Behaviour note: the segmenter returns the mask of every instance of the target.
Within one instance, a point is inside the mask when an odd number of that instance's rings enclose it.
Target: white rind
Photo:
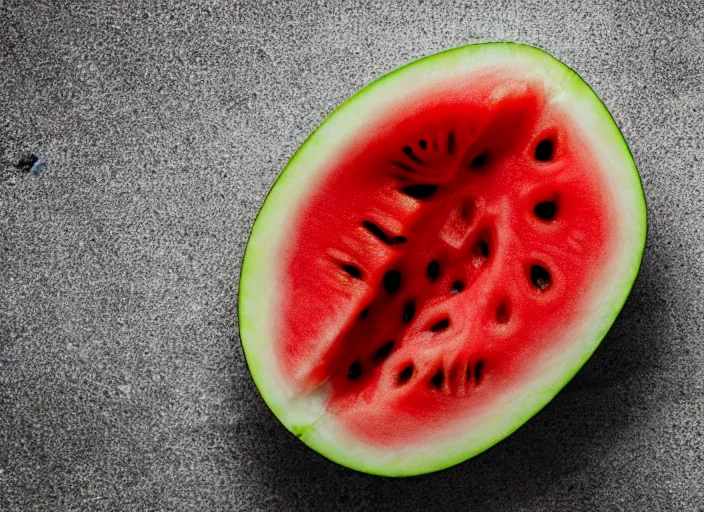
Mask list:
[[[316,451],[341,464],[366,472],[390,475],[409,475],[438,470],[462,461],[486,449],[510,434],[547,404],[589,358],[612,324],[626,299],[638,272],[646,235],[645,201],[638,173],[628,148],[606,108],[577,74],[541,50],[511,43],[492,43],[458,48],[417,61],[382,78],[359,92],[328,117],[292,159],[271,191],[257,218],[246,250],[240,281],[239,312],[240,333],[247,361],[256,384],[266,402],[282,423]],[[387,450],[366,444],[348,434],[324,409],[325,390],[303,397],[295,394],[281,377],[273,345],[280,314],[277,285],[284,277],[279,275],[287,225],[327,170],[327,164],[346,146],[360,137],[368,126],[412,97],[438,85],[466,80],[490,68],[509,71],[511,76],[543,81],[552,105],[557,106],[573,120],[597,163],[613,199],[618,243],[596,282],[601,283],[587,293],[580,318],[570,329],[559,333],[566,342],[555,344],[561,348],[543,354],[528,378],[522,380],[520,388],[510,390],[480,415],[453,423],[447,430],[421,443],[395,450]]]

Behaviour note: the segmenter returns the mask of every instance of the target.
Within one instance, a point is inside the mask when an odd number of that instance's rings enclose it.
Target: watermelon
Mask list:
[[[239,329],[248,367],[263,398],[284,426],[317,452],[344,466],[375,474],[399,476],[431,472],[464,461],[505,438],[545,406],[590,357],[614,321],[629,294],[640,265],[646,234],[646,207],[641,182],[629,149],[605,106],[575,72],[539,49],[510,42],[465,46],[418,60],[368,85],[331,114],[298,150],[271,190],[255,222],[245,252],[239,288]]]

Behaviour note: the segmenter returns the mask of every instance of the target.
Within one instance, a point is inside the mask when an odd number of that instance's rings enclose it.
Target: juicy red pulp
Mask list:
[[[283,320],[279,328],[278,358],[285,375],[302,394],[327,383],[331,390],[328,408],[352,432],[371,443],[399,444],[430,432],[451,418],[475,414],[522,378],[537,355],[557,344],[561,327],[568,326],[611,244],[608,203],[598,172],[569,121],[549,105],[540,86],[488,76],[471,84],[455,84],[442,91],[436,90],[396,110],[340,155],[301,211],[286,258],[282,300]]]

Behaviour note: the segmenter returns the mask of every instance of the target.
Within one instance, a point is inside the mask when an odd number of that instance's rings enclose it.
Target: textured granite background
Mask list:
[[[559,0],[462,2],[412,1],[343,2],[229,1],[97,1],[65,2],[0,0],[0,511],[293,510],[535,511],[544,510],[704,510],[704,55],[704,4],[701,0],[580,3]],[[237,334],[236,302],[240,260],[258,208],[287,159],[331,110],[364,84],[409,61],[449,47],[486,40],[514,40],[538,45],[576,69],[604,100],[630,144],[643,178],[650,218],[649,239],[641,275],[620,318],[592,360],[547,408],[509,439],[475,459],[438,474],[402,480],[376,478],[338,467],[312,452],[281,427],[260,398],[248,374]],[[49,162],[41,174],[31,175],[12,166],[27,152],[41,152]]]

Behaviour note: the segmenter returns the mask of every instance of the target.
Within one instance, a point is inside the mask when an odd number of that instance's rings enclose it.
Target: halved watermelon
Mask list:
[[[294,156],[271,191],[255,222],[246,250],[240,281],[239,318],[242,342],[251,373],[262,396],[282,423],[312,448],[335,462],[366,472],[389,475],[412,475],[445,468],[479,453],[513,432],[551,400],[592,354],[623,306],[639,268],[646,235],[646,208],[641,183],[628,147],[604,105],[576,73],[539,49],[518,44],[496,43],[463,47],[421,59],[370,84],[330,115]]]

